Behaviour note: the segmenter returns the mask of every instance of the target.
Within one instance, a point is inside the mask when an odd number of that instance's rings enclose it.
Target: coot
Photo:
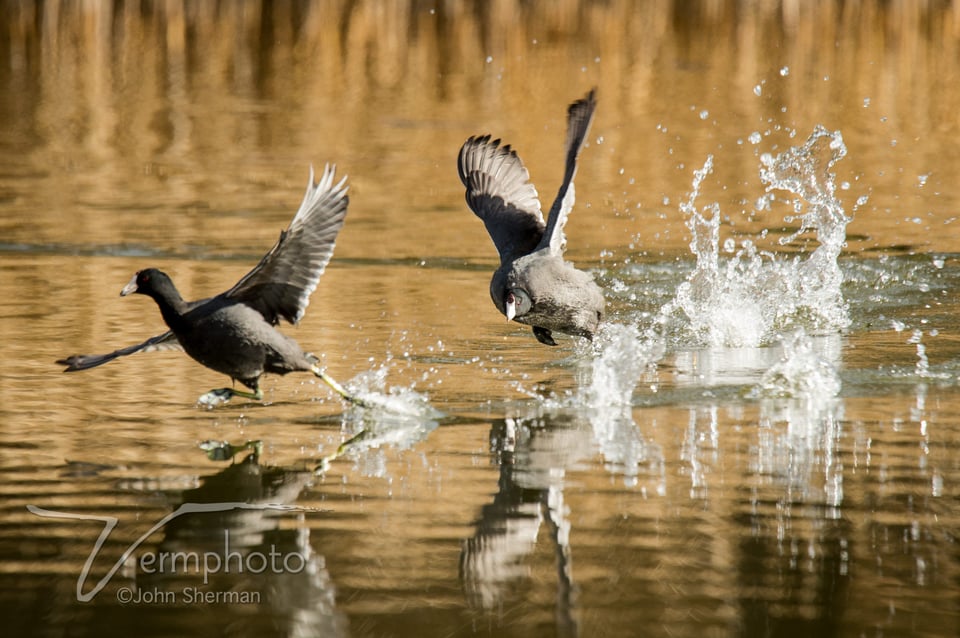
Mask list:
[[[494,304],[507,318],[531,326],[537,340],[546,345],[557,345],[551,334],[555,332],[591,339],[603,317],[604,299],[601,289],[589,274],[577,269],[563,258],[566,242],[563,230],[575,199],[574,179],[578,156],[593,118],[596,102],[595,91],[591,90],[585,97],[571,104],[568,109],[564,178],[544,224],[537,191],[529,181],[529,174],[515,151],[489,135],[470,137],[461,148],[458,160],[459,177],[466,188],[466,200],[470,208],[483,222],[499,253],[500,265],[491,279],[490,292]]]
[[[150,268],[137,272],[121,292],[121,297],[134,293],[147,295],[156,302],[169,331],[138,344],[100,355],[75,355],[57,362],[68,366],[66,372],[90,369],[125,355],[153,350],[180,349],[205,366],[229,376],[251,390],[247,392],[233,388],[212,390],[200,398],[201,403],[216,404],[238,395],[259,401],[263,396],[258,381],[264,373],[284,374],[297,371],[313,372],[348,401],[362,403],[319,368],[317,357],[303,351],[295,341],[274,328],[282,319],[295,325],[302,319],[312,294],[333,252],[336,238],[344,222],[348,204],[346,176],[334,185],[335,167],[327,165],[319,182],[314,183],[314,172],[311,166],[306,193],[297,214],[274,246],[247,275],[229,290],[211,298],[185,302],[169,277],[158,269]]]

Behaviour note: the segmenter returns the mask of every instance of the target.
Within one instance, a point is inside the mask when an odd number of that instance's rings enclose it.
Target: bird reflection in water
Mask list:
[[[231,635],[310,635],[339,636],[348,634],[347,616],[336,609],[334,587],[322,556],[315,553],[310,543],[310,530],[302,525],[295,528],[281,525],[282,518],[291,516],[281,506],[295,503],[302,491],[312,483],[314,472],[309,469],[293,469],[262,465],[255,450],[241,461],[202,479],[199,487],[181,492],[180,503],[247,504],[252,506],[219,511],[197,512],[175,518],[165,526],[163,539],[155,551],[156,556],[202,556],[201,568],[212,565],[218,568],[198,574],[192,569],[161,573],[155,567],[148,573],[137,565],[136,584],[139,590],[161,590],[182,593],[188,589],[203,592],[236,592],[255,594],[255,604],[238,604],[236,621],[220,630]]]
[[[484,506],[473,537],[463,542],[460,561],[460,578],[470,605],[483,611],[498,610],[507,601],[515,588],[526,586],[520,582],[530,577],[531,569],[523,563],[534,551],[544,522],[556,555],[556,597],[555,618],[558,635],[577,635],[575,612],[572,555],[569,539],[571,529],[563,491],[566,472],[593,453],[593,435],[588,420],[575,416],[554,416],[527,419],[509,418],[493,422],[490,436],[492,457],[500,466],[498,489],[492,503]]]

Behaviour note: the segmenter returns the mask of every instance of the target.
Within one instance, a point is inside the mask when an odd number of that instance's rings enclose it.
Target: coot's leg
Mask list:
[[[357,406],[368,408],[373,407],[370,403],[349,393],[344,387],[314,364],[310,369],[312,372],[345,400]]]

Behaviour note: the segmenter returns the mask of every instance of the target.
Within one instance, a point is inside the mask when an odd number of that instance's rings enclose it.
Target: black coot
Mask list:
[[[149,295],[157,304],[170,331],[141,343],[103,355],[75,355],[57,362],[68,366],[66,372],[89,369],[136,352],[166,349],[181,349],[203,365],[226,375],[248,387],[252,392],[228,388],[213,390],[201,397],[201,402],[211,404],[225,401],[236,395],[258,400],[263,398],[258,379],[265,373],[284,374],[297,371],[311,371],[349,401],[361,403],[319,368],[317,358],[303,351],[295,341],[275,328],[281,318],[295,325],[304,315],[311,295],[333,253],[336,238],[344,222],[348,204],[346,176],[334,185],[334,168],[328,165],[315,185],[312,166],[305,196],[297,213],[278,241],[254,269],[227,291],[211,298],[190,302],[184,301],[171,280],[165,273],[153,268],[138,271],[121,292],[122,297],[134,293]]]
[[[500,266],[491,279],[490,292],[493,302],[507,318],[531,326],[537,339],[547,345],[556,345],[551,333],[556,332],[591,339],[603,316],[604,298],[601,290],[590,275],[577,269],[563,258],[566,242],[563,229],[575,200],[574,180],[578,156],[593,118],[596,103],[595,92],[591,90],[587,95],[569,106],[563,181],[544,224],[537,192],[529,180],[529,173],[514,150],[487,135],[469,138],[460,150],[458,165],[460,178],[466,188],[466,201],[471,209],[483,222],[500,255]]]

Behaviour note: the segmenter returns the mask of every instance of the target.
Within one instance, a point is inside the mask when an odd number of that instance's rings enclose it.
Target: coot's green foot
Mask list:
[[[208,407],[215,407],[229,401],[232,397],[237,396],[259,401],[262,399],[262,391],[258,388],[256,392],[248,392],[231,388],[221,388],[212,390],[198,398],[198,404]]]
[[[311,371],[332,389],[336,392],[345,400],[360,407],[369,408],[374,407],[371,403],[351,394],[338,382],[316,366],[312,366]]]

